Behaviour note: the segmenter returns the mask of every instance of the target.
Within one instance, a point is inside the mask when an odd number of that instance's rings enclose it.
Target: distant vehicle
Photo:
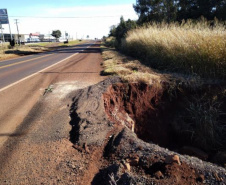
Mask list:
[[[36,38],[27,38],[27,42],[29,43],[36,42],[40,42],[40,39]]]
[[[63,42],[67,41],[67,39],[59,39],[58,42]]]

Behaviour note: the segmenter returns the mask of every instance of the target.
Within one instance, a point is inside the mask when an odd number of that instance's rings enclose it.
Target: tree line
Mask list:
[[[116,47],[121,45],[121,39],[125,37],[127,32],[132,29],[136,28],[138,26],[151,22],[162,22],[164,21],[168,23],[173,22],[182,22],[182,20],[187,20],[189,19],[196,20],[202,17],[206,18],[208,20],[213,20],[216,18],[221,21],[226,21],[226,0],[136,0],[136,4],[133,5],[134,10],[135,10],[139,17],[137,21],[129,20],[125,21],[123,17],[120,18],[120,22],[117,26],[113,25],[110,29],[109,36],[114,36],[116,40]]]
[[[138,23],[141,24],[146,22],[155,21],[160,22],[164,21],[169,22],[177,21],[179,22],[183,20],[192,19],[197,19],[201,17],[202,16],[209,20],[213,20],[216,16],[217,20],[224,21],[226,20],[226,1],[224,0],[136,0],[136,4],[134,5],[133,6],[135,11],[136,11],[139,16]]]

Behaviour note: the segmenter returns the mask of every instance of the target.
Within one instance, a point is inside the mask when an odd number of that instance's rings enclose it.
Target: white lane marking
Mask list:
[[[33,56],[36,54],[31,54],[33,55],[29,55],[17,57],[9,59],[3,60],[0,61],[0,63],[5,62],[12,60],[20,59],[23,58]],[[39,53],[37,54],[35,55],[37,55],[41,54]]]
[[[56,65],[72,57],[77,55],[78,54],[80,53],[78,52],[74,54],[56,63],[35,73],[24,78],[9,85],[1,89],[0,88],[0,92],[1,92],[19,83],[40,73]],[[90,47],[92,45],[94,44],[92,44],[87,47],[86,48],[86,49]]]
[[[13,66],[24,63],[32,61],[38,59],[46,57],[53,55],[54,54],[50,54],[46,55],[34,58],[26,60],[23,60],[15,63],[4,65],[6,66],[1,66],[0,69],[2,69]]]

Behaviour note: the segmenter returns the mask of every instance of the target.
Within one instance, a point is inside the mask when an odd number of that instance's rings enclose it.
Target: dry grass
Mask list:
[[[225,25],[215,22],[215,27],[210,28],[205,20],[201,22],[194,24],[190,21],[181,25],[174,23],[168,25],[164,23],[160,24],[153,24],[133,30],[129,31],[127,36],[123,43],[123,47],[125,52],[130,55],[142,59],[145,63],[145,65],[162,70],[178,72],[182,72],[188,74],[196,74],[204,77],[219,78],[226,78],[226,34]]]
[[[69,41],[69,43],[65,44],[64,43],[56,42],[34,43],[26,45],[22,45],[20,46],[16,45],[13,49],[9,49],[9,43],[4,43],[4,45],[0,44],[0,60],[4,60],[19,57],[17,56],[28,55],[42,52],[49,51],[55,49],[56,49],[56,47],[68,46],[72,46],[80,43],[84,43],[86,41],[72,40],[74,41]]]
[[[17,56],[29,55],[31,54],[43,52],[47,50],[46,48],[41,47],[37,47],[21,46],[17,46],[15,47],[13,48],[15,49],[9,49],[6,47],[5,46],[3,50],[1,47],[0,54],[0,60],[4,60],[19,57]]]
[[[149,68],[143,65],[137,60],[132,59],[125,56],[113,50],[107,50],[102,53],[103,55],[104,61],[102,64],[104,68],[103,74],[108,75],[115,75],[120,76],[122,80],[129,82],[141,82],[149,84],[151,84],[155,82],[160,82],[162,78],[163,80],[163,75],[159,74],[156,73]]]

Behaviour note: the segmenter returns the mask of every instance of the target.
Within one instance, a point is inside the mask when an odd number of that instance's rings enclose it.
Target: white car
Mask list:
[[[36,38],[29,38],[28,37],[27,42],[40,42],[40,39]]]

